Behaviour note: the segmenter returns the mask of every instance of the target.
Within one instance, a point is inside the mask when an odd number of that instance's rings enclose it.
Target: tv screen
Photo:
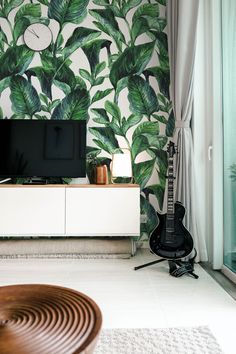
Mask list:
[[[26,177],[86,177],[86,120],[47,120],[0,120],[0,177],[9,177],[13,178]]]

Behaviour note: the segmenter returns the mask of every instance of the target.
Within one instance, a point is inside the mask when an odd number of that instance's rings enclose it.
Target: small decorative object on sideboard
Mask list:
[[[100,165],[96,166],[96,184],[108,184],[108,172],[107,165],[103,164],[105,165]]]
[[[122,148],[115,150],[112,156],[111,169],[111,182],[114,183],[131,183],[133,182],[132,163],[131,154],[129,149],[127,148]]]

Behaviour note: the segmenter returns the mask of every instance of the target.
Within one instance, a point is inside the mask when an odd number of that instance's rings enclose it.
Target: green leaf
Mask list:
[[[93,84],[93,79],[91,75],[87,70],[83,69],[79,69],[79,72],[82,77],[90,82],[90,84]]]
[[[95,122],[100,122],[98,123],[105,124],[110,123],[109,117],[105,109],[95,108],[90,110],[92,111],[90,112],[93,112],[96,116],[97,117],[93,119]],[[99,121],[98,120],[99,118]]]
[[[1,94],[4,90],[10,86],[11,77],[9,77],[11,76],[7,77],[1,80],[0,83],[0,96]]]
[[[166,136],[171,137],[172,137],[175,129],[175,119],[174,115],[173,110],[172,110],[169,116],[168,121],[166,125]]]
[[[47,116],[38,114],[33,115],[39,120],[48,120]]]
[[[157,226],[158,224],[158,219],[157,214],[154,208],[150,202],[142,195],[140,195],[140,199],[141,213],[142,214],[146,215],[147,219],[147,222],[141,224],[141,234],[145,233],[150,236]]]
[[[21,5],[24,1],[25,0],[7,0],[9,1],[4,1],[4,5],[3,5],[1,10],[0,13],[0,17],[4,17],[7,18],[10,12],[17,7]]]
[[[76,81],[74,73],[69,67],[66,62],[62,62],[64,61],[60,58],[55,58],[54,63],[54,74],[53,79],[66,84],[70,86],[70,87],[72,91],[75,87],[77,82]]]
[[[147,150],[150,146],[147,137],[146,137],[143,135],[139,135],[139,136],[132,140],[132,148],[131,146],[132,156],[133,160],[136,160],[135,159],[139,153],[140,153]]]
[[[149,76],[154,76],[156,79],[157,80],[160,92],[167,98],[169,99],[170,95],[169,97],[170,76],[170,73],[169,68],[155,67],[151,67],[144,71],[143,74],[145,75],[146,79],[149,79]]]
[[[94,73],[95,77],[97,77],[106,67],[106,62],[104,61],[100,63],[99,63],[96,65]]]
[[[0,47],[1,51],[4,51],[4,43],[8,44],[8,40],[6,35],[2,29],[1,28],[0,26]]]
[[[118,142],[112,129],[108,127],[92,127],[94,128],[89,128],[90,133],[94,135],[97,139],[93,139],[94,142],[101,148],[110,154],[112,154],[115,149],[119,148]]]
[[[137,126],[137,127],[134,131],[132,137],[133,141],[137,136],[142,135],[150,135],[155,137],[156,139],[159,133],[159,126],[158,122],[150,122],[145,121]]]
[[[89,41],[93,40],[99,36],[101,32],[89,28],[79,27],[74,30],[73,34],[69,38],[66,43],[63,52],[64,57],[67,57],[73,53],[74,51],[88,43]]]
[[[42,102],[43,100],[44,105],[45,103],[47,107],[49,103],[47,96],[41,93],[40,92],[39,96],[41,100]]]
[[[107,89],[103,91],[99,91],[99,89],[95,94],[92,99],[92,102],[90,103],[93,103],[97,101],[102,99],[108,95],[114,90],[112,89]]]
[[[105,78],[106,77],[100,77],[96,78],[92,85],[95,86],[100,85],[104,82]]]
[[[58,119],[62,120],[63,119],[68,120],[72,119],[75,120],[87,120],[88,118],[88,109],[90,104],[90,100],[88,91],[84,89],[81,89],[77,88],[77,89],[68,94],[54,110],[51,119]]]
[[[129,11],[133,8],[139,5],[142,1],[143,0],[128,0],[124,5],[122,8],[122,12],[125,17]]]
[[[78,76],[75,77],[76,83],[76,88],[84,89],[88,89],[87,88],[86,84],[84,80]]]
[[[35,53],[24,45],[20,45],[22,46],[10,47],[9,47],[0,59],[0,80],[9,76],[10,76],[20,73],[18,74],[23,74],[31,62],[33,58]]]
[[[156,43],[158,48],[159,48],[159,58],[160,66],[163,68],[167,68],[169,67],[168,44],[168,40],[167,35],[166,33],[152,30],[148,31],[153,35],[151,38],[153,39],[153,37],[156,39]]]
[[[123,118],[122,123],[122,129],[125,135],[129,129],[140,122],[142,119],[142,115],[131,114],[128,118],[127,120]]]
[[[101,149],[96,148],[91,146],[87,146],[86,149],[86,155],[87,159],[93,159],[97,157],[101,152]]]
[[[150,29],[155,29],[156,31],[160,33],[164,31],[164,30],[167,25],[167,20],[164,16],[164,18],[158,17],[160,18],[144,17],[146,18]]]
[[[159,171],[159,177],[164,181],[163,186],[166,184],[166,177],[168,165],[167,152],[163,150],[159,150],[153,149],[154,153],[155,151],[157,163]]]
[[[120,109],[116,103],[110,101],[106,101],[105,104],[105,108],[107,112],[111,114],[114,119],[119,122],[121,121],[121,114]]]
[[[120,42],[125,43],[126,43],[123,33],[120,31],[119,26],[112,11],[108,8],[105,9],[103,9],[89,10],[89,12],[98,22],[93,21],[95,25],[101,30],[113,38],[115,41],[120,51],[121,47]]]
[[[114,134],[122,136],[124,136],[122,129],[119,127],[120,126],[116,124],[114,119],[112,119],[112,121],[109,125],[109,127],[113,130]]]
[[[143,5],[138,7],[134,14],[132,19],[132,23],[133,23],[139,18],[143,16],[147,17],[146,16],[155,18],[155,19],[159,17],[159,8],[158,4],[145,4]]]
[[[25,16],[37,17],[41,17],[41,5],[39,4],[25,4],[20,7],[15,16],[14,21],[15,23],[20,19]]]
[[[93,3],[100,6],[105,6],[109,4],[109,0],[93,0]]]
[[[23,114],[28,115],[32,117],[36,112],[40,111],[41,107],[41,105],[39,97],[35,88],[24,78],[20,76],[13,76],[11,80],[10,87],[11,91],[10,98],[12,103],[12,107],[13,111],[17,114]]]
[[[26,71],[26,74],[29,80],[31,79],[31,76],[36,76],[38,79],[40,83],[41,89],[44,94],[51,99],[52,99],[52,93],[51,91],[53,78],[54,72],[53,70],[41,67],[34,67],[36,68],[32,68]]]
[[[51,0],[49,4],[48,11],[48,17],[55,20],[59,22],[60,26],[62,26],[66,23],[72,23],[79,24],[83,21],[86,16],[87,12],[87,8],[89,1],[90,0]]]
[[[145,195],[149,195],[151,194],[155,196],[158,202],[160,209],[164,208],[163,207],[164,196],[165,190],[165,186],[158,184],[154,185],[150,185],[143,190],[143,192]]]
[[[36,67],[29,69],[26,73],[29,78],[33,75],[37,77],[40,83],[43,94],[44,93],[52,100],[52,84],[61,85],[65,84],[69,87],[69,92],[74,89],[76,85],[76,81],[74,73],[68,66],[66,62],[64,62],[61,58],[47,57],[46,66],[43,59],[42,64],[44,65],[41,67]]]
[[[3,119],[4,118],[2,108],[0,106],[0,119]]]
[[[135,42],[136,38],[142,34],[146,32],[150,29],[149,24],[146,18],[142,17],[138,18],[137,18],[135,22],[133,24],[131,29],[131,33],[132,41]]]
[[[155,159],[151,159],[153,160],[150,160],[138,163],[134,163],[133,168],[133,170],[135,182],[136,183],[140,185],[141,190],[145,187],[152,175],[155,163]]]
[[[38,0],[38,2],[44,5],[48,6],[50,2],[50,0]]]
[[[11,119],[15,119],[13,120],[21,119],[19,120],[25,119],[25,115],[23,114],[13,114],[10,118]]]
[[[110,80],[113,86],[116,87],[119,80],[130,75],[141,74],[151,59],[153,52],[155,43],[154,42],[150,43],[147,43],[136,46],[126,48],[124,51],[113,64],[110,73]]]
[[[115,92],[115,97],[114,99],[115,103],[118,103],[119,95],[122,90],[128,86],[128,77],[123,77],[125,78],[120,79],[117,84]]]
[[[162,115],[153,114],[152,117],[156,119],[158,121],[164,124],[167,124],[167,119]]]
[[[137,8],[134,14],[132,20],[131,35],[133,43],[134,42],[138,36],[152,29],[157,29],[161,31],[163,31],[166,25],[166,19],[164,24],[163,19],[159,19],[159,8],[158,4],[145,4]],[[152,39],[155,39],[155,35],[154,38]]]
[[[150,147],[154,147],[155,149],[162,150],[165,146],[167,144],[168,138],[165,136],[159,136],[161,135],[155,136],[156,135],[146,134],[145,133],[143,134],[147,137],[149,144]]]
[[[128,84],[128,88],[129,92],[128,97],[130,104],[130,108],[132,112],[140,114],[143,114],[149,117],[150,117],[152,113],[156,112],[159,110],[159,106],[156,94],[153,88],[142,78],[138,76],[134,76],[129,78]]]
[[[92,74],[94,71],[95,73],[96,68],[101,64],[99,56],[101,49],[106,48],[108,53],[110,53],[110,47],[112,43],[111,41],[103,39],[99,39],[91,41],[87,44],[83,45],[81,49],[83,50],[89,62]],[[99,74],[100,73],[96,71],[95,76]]]
[[[50,111],[48,107],[44,105],[41,105],[41,110],[45,112],[48,112],[49,114]]]
[[[166,0],[155,0],[155,1],[164,6],[166,6]]]
[[[108,65],[110,69],[111,69],[111,68],[115,61],[119,58],[119,54],[109,54],[109,59],[108,57],[109,60]]]
[[[159,93],[158,94],[158,98],[160,102],[164,105],[167,105],[165,104],[169,103],[169,101],[163,94]]]
[[[59,104],[61,100],[59,99],[55,99],[55,100],[51,102],[49,106],[50,110],[52,110]]]
[[[108,8],[109,8],[113,13],[115,17],[125,18],[124,17],[124,15],[117,5],[113,4],[110,4],[105,7]]]
[[[71,91],[71,87],[67,84],[63,82],[58,81],[54,79],[53,82],[53,84],[61,90],[65,95],[66,96],[70,94],[72,90]]]

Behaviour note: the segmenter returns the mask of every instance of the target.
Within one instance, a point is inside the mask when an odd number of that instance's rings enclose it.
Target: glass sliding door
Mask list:
[[[222,0],[222,64],[223,103],[223,157],[224,185],[223,187],[224,201],[224,265],[231,273],[236,273],[236,0]]]

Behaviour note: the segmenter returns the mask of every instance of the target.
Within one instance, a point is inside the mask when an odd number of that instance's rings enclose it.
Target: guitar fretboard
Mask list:
[[[168,162],[168,185],[167,204],[167,220],[174,220],[174,180],[173,167],[174,169],[173,162],[173,157],[169,157]]]

